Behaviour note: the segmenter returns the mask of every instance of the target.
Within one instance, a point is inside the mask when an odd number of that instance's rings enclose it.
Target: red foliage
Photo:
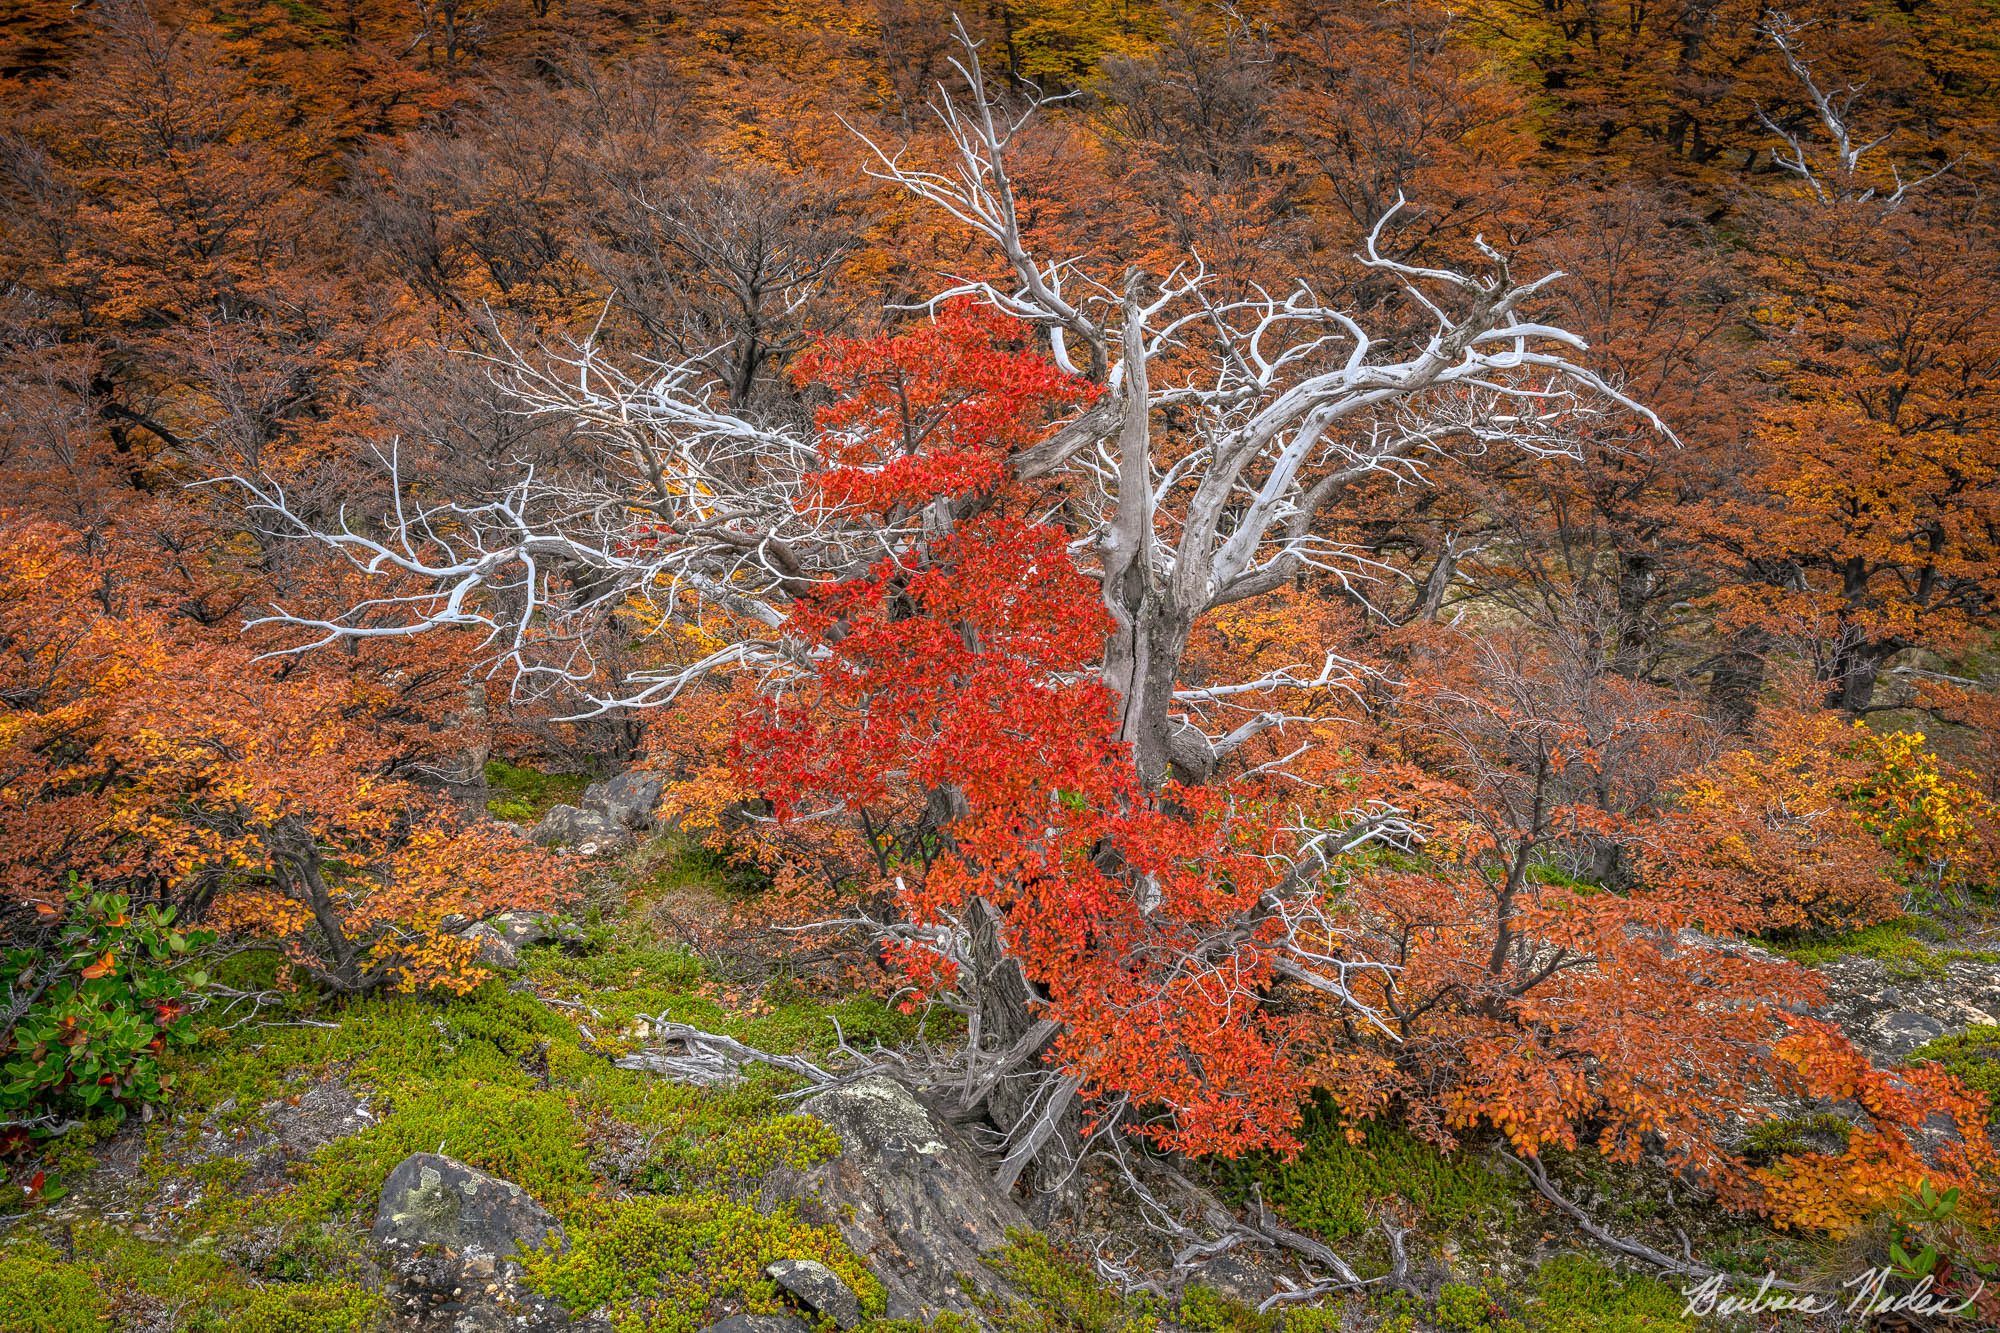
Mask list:
[[[1258,937],[1219,939],[1220,928],[1253,904],[1274,878],[1247,824],[1219,793],[1172,788],[1157,799],[1141,790],[1115,734],[1113,695],[1094,675],[1109,624],[1093,583],[1075,567],[1062,528],[1025,518],[1026,498],[996,484],[1005,450],[1031,437],[1021,426],[1088,394],[1036,359],[991,348],[993,325],[954,313],[916,335],[840,345],[806,363],[816,373],[837,374],[853,393],[820,414],[837,441],[821,495],[884,520],[928,497],[981,494],[955,527],[929,541],[911,542],[801,604],[789,622],[816,661],[809,680],[786,690],[743,725],[735,743],[746,776],[785,819],[836,807],[880,834],[881,872],[895,883],[899,918],[920,931],[954,930],[980,903],[999,913],[1008,949],[1064,1030],[1056,1055],[1092,1095],[1173,1108],[1155,1136],[1174,1147],[1229,1153],[1279,1140],[1296,1120],[1302,1075],[1286,1051],[1291,1024],[1243,1000],[1274,979]],[[929,987],[956,980],[931,949],[903,948],[894,955],[914,983]],[[887,829],[918,829],[891,849]]]

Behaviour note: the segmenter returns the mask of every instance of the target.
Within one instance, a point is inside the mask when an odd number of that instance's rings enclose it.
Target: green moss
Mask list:
[[[757,1073],[728,1089],[705,1090],[614,1067],[569,1024],[532,998],[491,983],[465,1000],[439,1003],[407,998],[372,1001],[348,1008],[337,1028],[290,1027],[218,1052],[187,1073],[197,1106],[236,1102],[233,1118],[255,1120],[262,1105],[287,1093],[286,1071],[335,1070],[380,1110],[372,1126],[322,1148],[298,1171],[298,1183],[274,1199],[220,1199],[204,1217],[208,1226],[310,1229],[321,1221],[351,1216],[372,1203],[389,1169],[411,1152],[440,1150],[518,1184],[562,1217],[599,1196],[614,1176],[642,1188],[743,1188],[777,1164],[808,1165],[838,1150],[833,1135],[816,1121],[785,1112],[775,1098],[787,1076]]]
[[[367,1291],[366,1225],[388,1172],[410,1152],[441,1150],[520,1185],[562,1219],[576,1247],[539,1261],[538,1275],[554,1293],[589,1305],[610,1301],[624,1331],[703,1327],[713,1306],[778,1309],[761,1269],[769,1259],[810,1255],[841,1272],[879,1314],[880,1291],[834,1234],[751,1206],[761,1178],[777,1165],[808,1167],[839,1150],[833,1132],[778,1099],[797,1079],[761,1068],[730,1087],[698,1088],[615,1066],[607,1056],[640,1043],[632,1020],[663,1013],[776,1050],[828,1051],[842,1030],[855,1042],[905,1040],[915,1023],[871,997],[847,994],[829,1005],[781,978],[745,1000],[723,993],[697,957],[657,940],[641,913],[609,921],[594,955],[543,950],[523,979],[491,981],[464,998],[372,997],[343,1004],[306,995],[173,1055],[174,1114],[146,1127],[146,1151],[128,1203],[178,1233],[176,1245],[145,1244],[113,1230],[79,1228],[74,1255],[21,1234],[0,1243],[0,1330],[104,1329],[109,1312],[158,1312],[183,1333],[356,1333],[380,1325],[380,1299]],[[368,1123],[297,1162],[274,1186],[246,1189],[247,1161],[213,1155],[212,1134],[273,1128],[314,1084],[337,1080],[365,1103]]]
[[[488,787],[500,793],[488,801],[487,808],[495,817],[519,823],[534,823],[556,804],[577,804],[590,780],[585,775],[544,773],[529,766],[517,766],[495,758],[486,764],[483,774]]]
[[[1464,1152],[1447,1153],[1392,1124],[1376,1121],[1365,1126],[1362,1143],[1349,1143],[1336,1112],[1327,1106],[1309,1108],[1300,1132],[1301,1149],[1289,1162],[1270,1154],[1253,1154],[1226,1171],[1228,1182],[1245,1195],[1253,1181],[1290,1221],[1331,1241],[1358,1235],[1372,1227],[1371,1205],[1398,1197],[1418,1209],[1429,1226],[1446,1231],[1506,1209],[1519,1193],[1519,1185]]]
[[[1375,1319],[1375,1333],[1412,1333],[1417,1328],[1419,1319],[1427,1315],[1427,1311],[1409,1290],[1390,1288],[1376,1290],[1367,1297],[1367,1307]],[[1331,1333],[1344,1327],[1338,1318],[1311,1324],[1312,1333]],[[1296,1333],[1300,1325],[1288,1323],[1286,1333]],[[1320,1307],[1319,1313],[1329,1313],[1333,1307]]]
[[[632,1199],[611,1205],[573,1229],[570,1248],[564,1253],[545,1252],[530,1259],[527,1284],[579,1313],[607,1306],[616,1333],[690,1333],[709,1324],[711,1308],[722,1302],[747,1313],[779,1313],[787,1308],[777,1288],[762,1273],[767,1264],[782,1258],[812,1258],[832,1268],[860,1296],[865,1313],[880,1314],[884,1299],[882,1289],[831,1229],[804,1225],[787,1209],[766,1216],[748,1203],[717,1193],[681,1197]]]
[[[1920,1047],[1909,1057],[1911,1061],[1928,1061],[1938,1063],[1972,1090],[1982,1093],[1988,1100],[1991,1120],[2000,1125],[2000,1026],[1976,1025],[1958,1033],[1938,1038]]]
[[[1282,1325],[1283,1333],[1342,1333],[1346,1326],[1343,1309],[1332,1306],[1298,1308],[1284,1313]],[[1389,1317],[1377,1326],[1378,1333],[1412,1333],[1415,1322],[1413,1314]]]
[[[779,1166],[801,1170],[839,1155],[839,1138],[822,1123],[807,1116],[783,1115],[764,1120],[731,1125],[714,1134],[688,1134],[665,1150],[655,1174],[645,1183],[658,1189],[716,1188],[745,1189]]]
[[[1538,1333],[1693,1333],[1699,1322],[1682,1317],[1686,1298],[1670,1285],[1650,1276],[1621,1274],[1585,1256],[1562,1256],[1543,1264],[1528,1283],[1522,1312],[1528,1326]]]
[[[632,887],[634,894],[642,898],[656,898],[664,894],[698,885],[712,889],[728,899],[739,900],[751,897],[769,888],[772,882],[768,874],[745,858],[736,857],[686,837],[663,839],[661,855]]]
[[[1009,1244],[995,1254],[990,1264],[1022,1292],[1024,1300],[994,1303],[988,1308],[989,1321],[997,1333],[1154,1333],[1161,1315],[1156,1302],[1146,1297],[1126,1297],[1105,1287],[1085,1261],[1055,1246],[1039,1232],[1010,1232]]]
[[[542,992],[573,1003],[588,1005],[599,1016],[591,1023],[605,1045],[614,1047],[638,1045],[636,1037],[624,1036],[638,1020],[660,1017],[723,1033],[766,1049],[825,1054],[837,1045],[842,1032],[855,1047],[906,1042],[913,1035],[918,1019],[898,1012],[875,995],[851,994],[829,1004],[779,980],[766,986],[747,1009],[705,994],[702,961],[682,948],[659,944],[635,924],[614,930],[602,948],[583,956],[547,949],[531,956],[526,976]]]
[[[441,1151],[481,1170],[514,1181],[557,1214],[573,1209],[596,1188],[587,1124],[579,1123],[565,1099],[533,1090],[474,1080],[442,1079],[436,1086],[410,1091],[377,1126],[338,1141],[315,1154],[299,1185],[287,1194],[286,1212],[302,1221],[345,1214],[372,1203],[389,1171],[412,1152]]]
[[[358,1258],[356,1235],[391,1168],[411,1152],[440,1150],[517,1183],[565,1221],[588,1224],[629,1190],[744,1196],[777,1164],[805,1167],[838,1151],[832,1131],[776,1100],[794,1079],[761,1069],[729,1088],[702,1089],[615,1067],[605,1056],[630,1014],[666,1011],[779,1050],[836,1040],[828,1012],[845,1015],[850,1034],[892,1034],[904,1020],[865,998],[848,997],[829,1009],[798,995],[754,1018],[734,1018],[699,993],[708,980],[693,956],[632,939],[595,958],[562,957],[534,973],[535,984],[580,996],[582,1027],[536,997],[494,980],[461,1000],[382,996],[339,1007],[298,1004],[291,1025],[244,1027],[178,1062],[182,1130],[159,1130],[148,1164],[155,1190],[198,1176],[207,1188],[186,1226],[219,1238],[258,1236],[259,1276],[289,1280],[327,1280],[348,1270]],[[177,1154],[211,1126],[253,1125],[312,1080],[337,1077],[365,1099],[374,1121],[294,1166],[292,1184],[261,1196],[226,1188],[242,1165],[222,1158],[188,1167]]]
[[[1868,957],[1882,962],[1890,976],[1903,980],[1934,979],[1945,975],[1945,965],[1952,952],[1931,947],[1940,933],[1935,924],[1919,917],[1904,917],[1825,939],[1775,939],[1760,941],[1765,947],[1806,966],[1819,966],[1848,957]]]
[[[1780,1118],[1758,1122],[1746,1135],[1743,1147],[1744,1154],[1754,1160],[1763,1161],[1815,1151],[1841,1151],[1855,1128],[1849,1120],[1830,1112],[1818,1112],[1806,1116]],[[1814,1140],[1834,1140],[1831,1145]]]
[[[1280,1327],[1280,1317],[1274,1314],[1264,1314],[1209,1287],[1192,1284],[1181,1293],[1173,1312],[1174,1322],[1194,1333],[1275,1333]]]
[[[219,1333],[225,1328],[232,1333],[350,1333],[377,1328],[382,1306],[380,1295],[357,1286],[343,1284],[307,1290],[286,1290],[271,1286],[254,1292],[243,1306],[230,1312],[227,1323],[215,1325]]]
[[[305,1284],[263,1284],[212,1252],[197,1248],[175,1248],[143,1241],[108,1227],[85,1224],[71,1232],[71,1253],[64,1257],[38,1240],[10,1241],[0,1252],[0,1327],[11,1333],[101,1333],[116,1315],[131,1327],[171,1326],[182,1333],[358,1333],[378,1327],[384,1308],[382,1298],[349,1278]]]
[[[85,1268],[66,1262],[51,1246],[33,1240],[13,1243],[0,1250],[0,1327],[19,1333],[100,1333],[110,1323],[110,1301]]]
[[[1459,1283],[1445,1283],[1439,1292],[1432,1317],[1436,1327],[1444,1333],[1525,1333],[1524,1326],[1508,1314],[1492,1292],[1483,1287]]]

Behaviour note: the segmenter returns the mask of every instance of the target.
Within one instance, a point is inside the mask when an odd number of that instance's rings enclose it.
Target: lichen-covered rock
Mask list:
[[[664,776],[642,770],[632,770],[607,780],[590,784],[582,796],[583,808],[600,814],[617,827],[637,831],[646,831],[654,828],[656,811],[665,783]]]
[[[1900,1059],[1924,1044],[1947,1033],[1947,1025],[1932,1015],[1912,1010],[1899,1009],[1878,1015],[1869,1025],[1869,1044],[1880,1051]]]
[[[860,1325],[862,1314],[859,1298],[833,1270],[820,1262],[808,1259],[787,1259],[770,1263],[765,1270],[766,1276],[811,1310],[830,1319],[843,1331]]]
[[[874,1076],[819,1092],[800,1107],[833,1130],[843,1149],[837,1157],[804,1170],[782,1169],[766,1180],[765,1207],[793,1201],[809,1219],[833,1225],[886,1288],[891,1318],[922,1318],[947,1311],[976,1317],[978,1303],[962,1289],[961,1275],[982,1290],[1011,1296],[1005,1283],[983,1265],[983,1256],[1007,1243],[1009,1229],[1028,1227],[1027,1218],[1013,1202],[998,1191],[978,1153],[904,1087],[888,1077]]]
[[[1190,1281],[1212,1289],[1239,1303],[1256,1308],[1281,1289],[1272,1275],[1238,1255],[1225,1253],[1203,1262],[1190,1276]]]
[[[553,941],[568,943],[580,942],[583,938],[582,928],[570,923],[560,923],[547,913],[522,911],[501,913],[461,929],[459,936],[478,945],[476,960],[480,965],[504,971],[513,970],[521,966],[520,951],[531,945]]]
[[[395,1281],[391,1292],[405,1315],[417,1321],[466,1333],[505,1328],[527,1333],[563,1333],[595,1327],[572,1319],[563,1307],[521,1286],[522,1256],[546,1246],[565,1248],[568,1242],[558,1221],[520,1187],[441,1154],[418,1153],[406,1158],[393,1169],[385,1183],[371,1235]]]
[[[1917,1046],[1933,1038],[1975,1026],[2000,1023],[2000,965],[1975,952],[1938,949],[1919,943],[1911,947],[1919,953],[1912,959],[1888,959],[1851,955],[1815,965],[1828,994],[1815,1013],[1839,1025],[1851,1039],[1872,1053],[1882,1065],[1898,1062]]]
[[[416,1153],[399,1162],[385,1181],[372,1236],[377,1244],[397,1250],[429,1246],[510,1257],[541,1249],[552,1237],[560,1248],[566,1244],[559,1222],[520,1187],[441,1154]]]
[[[705,1327],[699,1333],[812,1333],[811,1325],[789,1316],[737,1314]]]
[[[595,855],[619,851],[631,846],[634,840],[631,833],[600,812],[567,805],[557,805],[551,808],[530,834],[532,841],[543,846],[567,848],[586,855]]]
[[[460,932],[460,937],[472,942],[477,946],[475,961],[482,966],[504,971],[514,970],[521,965],[517,950],[504,933],[488,922],[478,922]]]

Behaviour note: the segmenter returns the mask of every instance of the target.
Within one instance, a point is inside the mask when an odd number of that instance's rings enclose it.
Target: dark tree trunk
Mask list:
[[[1713,659],[1707,691],[1707,710],[1717,723],[1732,733],[1741,734],[1748,731],[1757,711],[1758,699],[1766,676],[1766,665],[1762,650],[1761,635],[1742,634],[1737,636]]]

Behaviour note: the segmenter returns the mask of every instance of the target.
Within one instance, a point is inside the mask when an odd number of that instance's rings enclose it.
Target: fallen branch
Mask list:
[[[1538,1157],[1517,1158],[1501,1149],[1499,1155],[1522,1169],[1541,1194],[1572,1219],[1587,1236],[1615,1252],[1640,1260],[1677,1275],[1705,1279],[1731,1276],[1693,1259],[1691,1252],[1685,1259],[1678,1259],[1639,1241],[1618,1236],[1593,1219],[1586,1210],[1560,1193],[1553,1184]],[[1812,1289],[1766,1276],[1761,1282],[1772,1288],[1800,1292]]]
[[[707,1085],[734,1080],[747,1063],[761,1063],[802,1076],[817,1086],[836,1082],[836,1076],[804,1057],[768,1053],[724,1035],[709,1032],[660,1016],[649,1019],[655,1046],[617,1060],[618,1067],[659,1073],[691,1083]],[[678,1054],[659,1047],[677,1042],[683,1048]]]

